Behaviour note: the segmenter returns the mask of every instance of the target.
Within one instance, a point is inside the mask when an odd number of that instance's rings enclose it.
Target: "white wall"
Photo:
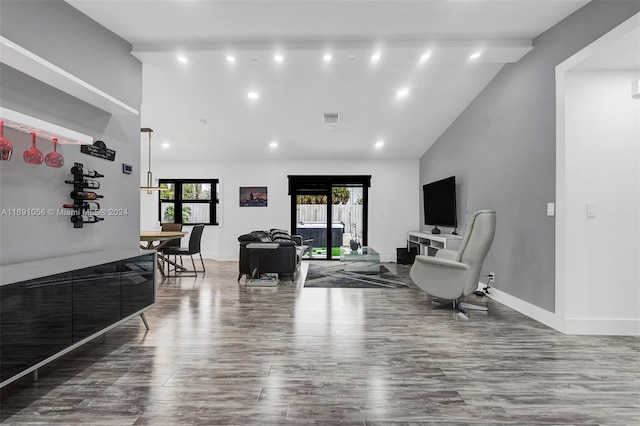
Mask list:
[[[220,178],[221,215],[219,227],[207,226],[203,235],[202,248],[204,257],[217,260],[238,260],[238,236],[256,229],[290,228],[290,198],[288,194],[288,175],[372,175],[372,181],[369,191],[369,244],[380,252],[383,261],[396,261],[396,248],[406,246],[406,232],[419,228],[418,160],[394,161],[269,161],[260,162],[230,161],[221,162],[199,161],[177,162],[153,162],[152,169],[155,178]],[[268,208],[239,207],[239,186],[268,186]],[[141,197],[141,229],[158,229],[158,193],[148,195],[144,192]]]
[[[565,296],[564,312],[567,333],[601,332],[606,333],[613,322],[621,333],[640,334],[640,275],[638,269],[640,254],[640,160],[640,101],[631,98],[631,82],[639,77],[639,71],[573,71],[566,74],[566,167],[565,171],[566,209],[565,232]],[[595,205],[595,217],[587,217],[587,202]]]

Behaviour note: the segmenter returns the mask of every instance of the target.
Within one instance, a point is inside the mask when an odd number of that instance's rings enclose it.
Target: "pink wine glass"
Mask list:
[[[58,139],[53,137],[54,151],[47,154],[45,158],[45,164],[50,167],[54,167],[58,168],[63,166],[64,162],[64,158],[61,154],[57,153],[57,147]]]
[[[31,132],[31,148],[22,153],[22,158],[24,158],[24,162],[28,164],[41,164],[44,159],[44,155],[36,146],[36,136],[35,132]]]
[[[9,161],[11,158],[13,150],[13,145],[8,139],[4,137],[4,121],[0,121],[0,161]]]

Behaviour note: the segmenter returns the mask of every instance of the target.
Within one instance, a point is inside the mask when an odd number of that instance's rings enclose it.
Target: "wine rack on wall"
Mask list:
[[[95,214],[99,214],[100,206],[96,200],[104,197],[88,189],[99,189],[100,185],[99,181],[95,180],[104,176],[93,170],[87,170],[82,163],[75,163],[71,171],[74,180],[66,180],[65,182],[73,185],[74,189],[69,196],[73,199],[73,204],[68,204],[63,207],[72,208],[74,212],[70,219],[73,224],[74,228],[83,228],[84,223],[96,223],[105,219]]]

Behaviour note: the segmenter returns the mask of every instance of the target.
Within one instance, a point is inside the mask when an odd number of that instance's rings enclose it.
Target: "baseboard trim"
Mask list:
[[[560,332],[570,335],[609,335],[640,336],[640,319],[612,319],[578,318],[565,318],[564,321],[555,314],[492,287],[488,296],[492,299]],[[479,283],[478,289],[481,290],[485,287],[485,283]]]
[[[541,308],[530,303],[501,291],[491,286],[489,296],[492,299],[521,313],[531,318],[560,332],[565,333],[562,321],[559,321],[556,314]],[[478,289],[481,290],[487,285],[483,283],[479,283]]]
[[[640,319],[602,319],[566,318],[565,323],[566,334],[583,335],[601,335],[640,336]]]
[[[204,253],[203,251],[203,258],[208,259],[216,261],[238,261],[238,254],[216,254],[216,255],[209,253]]]

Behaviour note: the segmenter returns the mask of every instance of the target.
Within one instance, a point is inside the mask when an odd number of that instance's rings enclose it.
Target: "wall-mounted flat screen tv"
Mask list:
[[[434,235],[441,232],[438,226],[452,227],[457,228],[456,193],[455,175],[444,179],[423,185],[424,215],[425,221],[425,225],[435,226],[431,231]]]

